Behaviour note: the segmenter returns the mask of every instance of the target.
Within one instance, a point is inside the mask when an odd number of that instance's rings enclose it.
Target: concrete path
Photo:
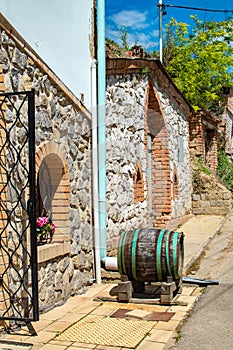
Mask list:
[[[233,305],[232,301],[233,281],[233,271],[232,267],[233,255],[233,234],[232,230],[233,220],[233,213],[225,223],[216,237],[210,244],[196,274],[198,278],[211,279],[218,279],[221,285],[208,287],[206,291],[196,305],[190,317],[181,330],[181,337],[179,342],[171,349],[184,350],[220,350],[218,349],[231,350],[233,347],[233,332],[232,323]]]
[[[115,286],[111,284],[97,285],[93,284],[85,294],[72,297],[63,305],[41,315],[38,322],[32,323],[38,335],[32,336],[25,327],[10,334],[2,334],[0,338],[0,350],[12,349],[57,350],[83,350],[87,349],[110,350],[124,350],[128,349],[149,350],[158,350],[167,349],[174,344],[181,322],[186,318],[201,294],[202,290],[200,287],[184,285],[182,293],[176,300],[186,305],[175,305],[171,306],[124,303],[105,302],[95,301],[96,297],[103,293],[107,294]],[[185,233],[185,270],[186,272],[220,229],[226,218],[219,216],[197,216],[191,218],[178,229]],[[116,312],[125,313],[126,317],[122,318],[113,317]],[[170,320],[163,321],[163,315],[171,317]]]

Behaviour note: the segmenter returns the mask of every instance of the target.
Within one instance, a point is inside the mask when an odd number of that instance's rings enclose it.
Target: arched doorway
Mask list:
[[[55,224],[56,228],[53,240],[54,242],[70,237],[70,191],[68,167],[65,155],[62,147],[54,142],[46,142],[40,146],[36,153],[36,163],[37,177],[36,181],[37,187],[37,217],[45,216]]]

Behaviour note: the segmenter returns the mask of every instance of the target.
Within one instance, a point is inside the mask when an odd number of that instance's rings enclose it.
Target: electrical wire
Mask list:
[[[201,11],[214,12],[229,13],[233,13],[233,10],[218,10],[202,8],[190,7],[175,5],[167,4],[163,4],[162,6],[163,8],[170,7],[186,9]],[[160,6],[162,5],[157,5]]]

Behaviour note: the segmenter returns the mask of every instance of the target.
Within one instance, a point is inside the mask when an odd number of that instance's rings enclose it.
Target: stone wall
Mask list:
[[[191,162],[189,148],[189,121],[190,113],[189,106],[185,106],[185,101],[183,102],[181,107],[177,98],[178,94],[175,90],[174,86],[168,84],[168,80],[165,76],[162,80],[161,73],[155,72],[154,83],[157,89],[161,103],[161,107],[163,111],[166,124],[168,139],[168,145],[170,161],[170,171],[171,191],[172,211],[170,219],[174,219],[185,215],[190,212],[191,206],[192,182],[192,175]]]
[[[121,231],[126,230],[135,229],[146,225],[147,219],[147,177],[146,173],[147,169],[147,157],[144,145],[144,109],[146,98],[147,78],[138,74],[133,76],[129,75],[112,75],[107,77],[107,93],[106,104],[107,126],[107,236],[109,240],[118,235]],[[135,201],[134,183],[137,166],[141,169],[144,191],[144,201]]]
[[[192,213],[196,215],[225,215],[229,213],[232,207],[232,200],[231,198],[232,196],[230,191],[225,190],[225,191],[220,192],[216,193],[211,193],[193,194],[192,197],[193,202],[192,203]]]
[[[35,89],[36,147],[45,142],[53,142],[59,144],[66,154],[70,183],[70,234],[71,246],[70,251],[63,256],[41,263],[39,267],[39,288],[40,308],[50,307],[61,302],[70,295],[79,292],[88,284],[93,277],[93,257],[91,193],[91,123],[89,114],[82,105],[59,80],[30,48],[26,43],[22,42],[20,37],[13,36],[7,28],[1,28],[0,37],[0,64],[2,65],[6,92],[26,91],[31,89]],[[11,106],[7,106],[6,115],[7,124],[12,122]],[[23,129],[19,124],[17,133],[19,141],[23,134]]]
[[[221,124],[221,128],[220,128],[223,133],[225,140],[225,150],[227,154],[232,155],[233,153],[233,115],[232,110],[231,110],[227,108],[223,116],[223,119]]]
[[[148,161],[148,153],[152,151],[152,167],[151,171],[152,185],[152,221],[154,227],[166,227],[169,220],[185,215],[191,210],[192,179],[189,149],[188,119],[190,111],[190,107],[158,63],[152,60],[110,59],[107,63],[107,163],[107,200],[108,216],[107,220],[108,228],[107,235],[110,245],[114,237],[118,238],[120,231],[150,226],[148,175],[149,168]],[[136,192],[136,199],[140,192],[140,200],[135,200],[135,177],[138,171],[139,185]],[[152,134],[152,150],[148,150],[148,134]],[[153,132],[153,119],[159,122],[161,127],[155,126]],[[148,125],[148,119],[151,114],[152,125]],[[141,191],[142,182],[143,178],[144,198]]]

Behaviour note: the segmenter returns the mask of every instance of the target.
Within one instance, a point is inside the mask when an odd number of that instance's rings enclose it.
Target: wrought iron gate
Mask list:
[[[38,301],[37,258],[36,215],[35,210],[36,206],[35,179],[35,122],[34,99],[34,91],[26,92],[10,93],[0,94],[0,193],[1,197],[0,206],[0,319],[11,320],[17,320],[29,322],[38,320]]]

